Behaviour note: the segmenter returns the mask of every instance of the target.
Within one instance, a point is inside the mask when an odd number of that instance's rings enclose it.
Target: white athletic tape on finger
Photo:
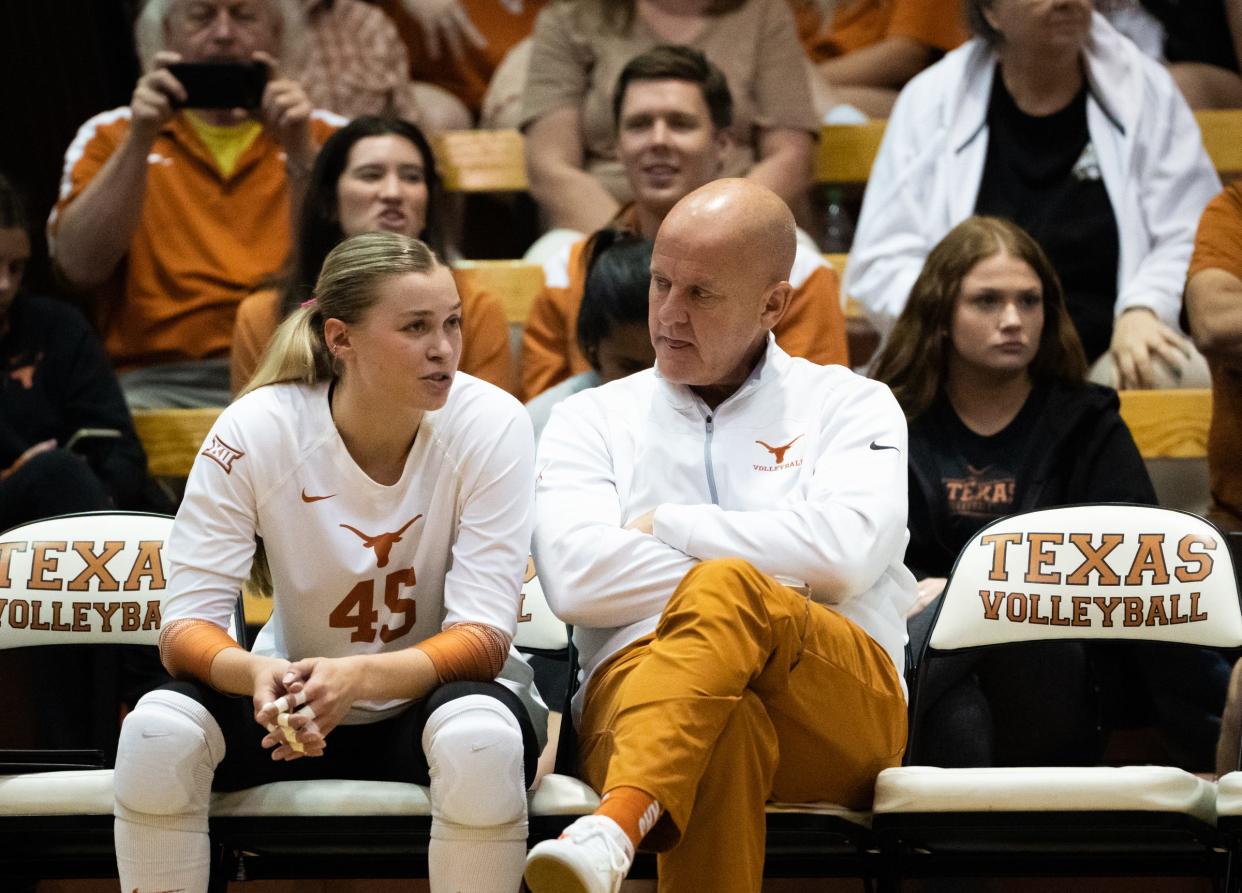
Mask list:
[[[268,723],[267,728],[272,735],[277,736],[279,744],[279,738],[283,737],[287,745],[296,753],[305,753],[304,746],[297,740],[296,731],[286,725],[282,727],[275,724]],[[292,737],[288,734],[292,732]]]
[[[291,710],[287,696],[282,696],[271,704],[276,708],[278,713],[287,713]]]
[[[311,706],[307,705],[298,711],[299,715],[305,716],[308,720],[312,721],[316,718],[316,714]]]
[[[278,725],[283,729],[289,730],[291,727],[289,722],[290,714],[286,712],[281,712],[276,719]]]
[[[304,690],[300,690],[293,694],[294,701],[293,702],[294,707],[301,707],[307,703],[307,696]]]

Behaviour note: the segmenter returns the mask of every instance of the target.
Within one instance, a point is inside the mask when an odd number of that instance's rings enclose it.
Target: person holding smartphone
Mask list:
[[[25,214],[15,188],[0,174],[0,531],[32,520],[73,512],[135,505],[146,482],[146,459],[113,373],[87,320],[67,304],[22,291],[21,284],[31,247]]]
[[[281,269],[290,247],[291,222],[319,144],[345,120],[312,107],[299,83],[282,75],[281,63],[298,43],[301,15],[297,0],[151,0],[143,6],[134,29],[144,68],[129,106],[103,112],[84,123],[66,153],[59,200],[47,224],[52,260],[69,283],[94,295],[107,352],[121,374],[121,385],[133,407],[224,405],[228,400],[228,355],[236,305],[263,280]]]

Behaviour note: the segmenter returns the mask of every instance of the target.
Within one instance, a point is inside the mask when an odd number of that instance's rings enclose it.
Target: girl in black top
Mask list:
[[[914,653],[926,638],[932,612],[925,609],[940,595],[955,557],[973,533],[998,517],[1042,507],[1087,502],[1157,502],[1140,454],[1120,416],[1116,392],[1084,381],[1086,362],[1053,267],[1037,243],[1018,226],[998,218],[972,217],[957,226],[933,249],[886,346],[876,362],[873,375],[890,386],[909,418],[910,536],[905,562],[919,580],[920,598],[909,618]],[[939,659],[929,666],[920,705],[924,725],[915,761],[944,765],[1050,765],[1091,762],[1099,755],[1098,664],[1117,677],[1121,650],[1057,643]],[[1201,652],[1186,667],[1170,668],[1176,651],[1161,649],[1138,662],[1158,714],[1177,735],[1169,744],[1181,763],[1210,769],[1227,667],[1217,654]]]
[[[146,478],[146,459],[112,369],[88,321],[73,308],[61,302],[21,291],[21,279],[31,250],[25,215],[14,188],[0,175],[0,531],[28,521],[78,511],[140,507]],[[74,435],[83,429],[109,432],[107,436],[80,437],[67,449]]]

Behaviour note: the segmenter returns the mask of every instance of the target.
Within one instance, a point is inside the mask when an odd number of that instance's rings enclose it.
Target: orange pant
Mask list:
[[[588,689],[579,739],[582,776],[600,792],[627,785],[643,790],[658,800],[666,813],[643,843],[659,852],[660,892],[710,890],[714,893],[751,893],[761,888],[766,829],[764,807],[768,800],[803,802],[826,800],[857,809],[869,807],[878,771],[899,764],[906,739],[906,703],[896,671],[886,652],[852,621],[782,585],[739,558],[704,562],[687,574],[667,604],[654,634],[627,647],[596,671]]]

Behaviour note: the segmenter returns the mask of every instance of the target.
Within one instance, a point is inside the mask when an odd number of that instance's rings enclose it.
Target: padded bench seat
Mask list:
[[[952,769],[918,766],[885,769],[878,777],[874,808],[876,816],[910,813],[1063,812],[1081,811],[1160,812],[1188,815],[1210,825],[1216,821],[1216,785],[1178,768],[1157,766]]]
[[[326,779],[322,780],[276,782],[234,792],[213,794],[212,817],[270,816],[430,816],[430,809],[427,787],[391,782]],[[63,771],[0,776],[0,816],[112,815],[113,805],[112,770],[71,770]],[[538,789],[529,797],[531,816],[568,816],[588,814],[599,805],[599,797],[588,785],[568,775],[550,774],[543,778]],[[793,813],[832,816],[865,827],[870,825],[870,813],[851,811],[831,803],[769,805],[769,814]]]
[[[323,780],[276,782],[234,792],[213,794],[211,814],[213,818],[267,816],[429,816],[431,812],[427,787],[393,782],[327,779]],[[112,770],[71,770],[0,777],[0,816],[112,815],[113,808]],[[587,785],[573,777],[552,774],[545,777],[530,798],[531,816],[561,816],[591,813],[598,805],[600,799]]]

